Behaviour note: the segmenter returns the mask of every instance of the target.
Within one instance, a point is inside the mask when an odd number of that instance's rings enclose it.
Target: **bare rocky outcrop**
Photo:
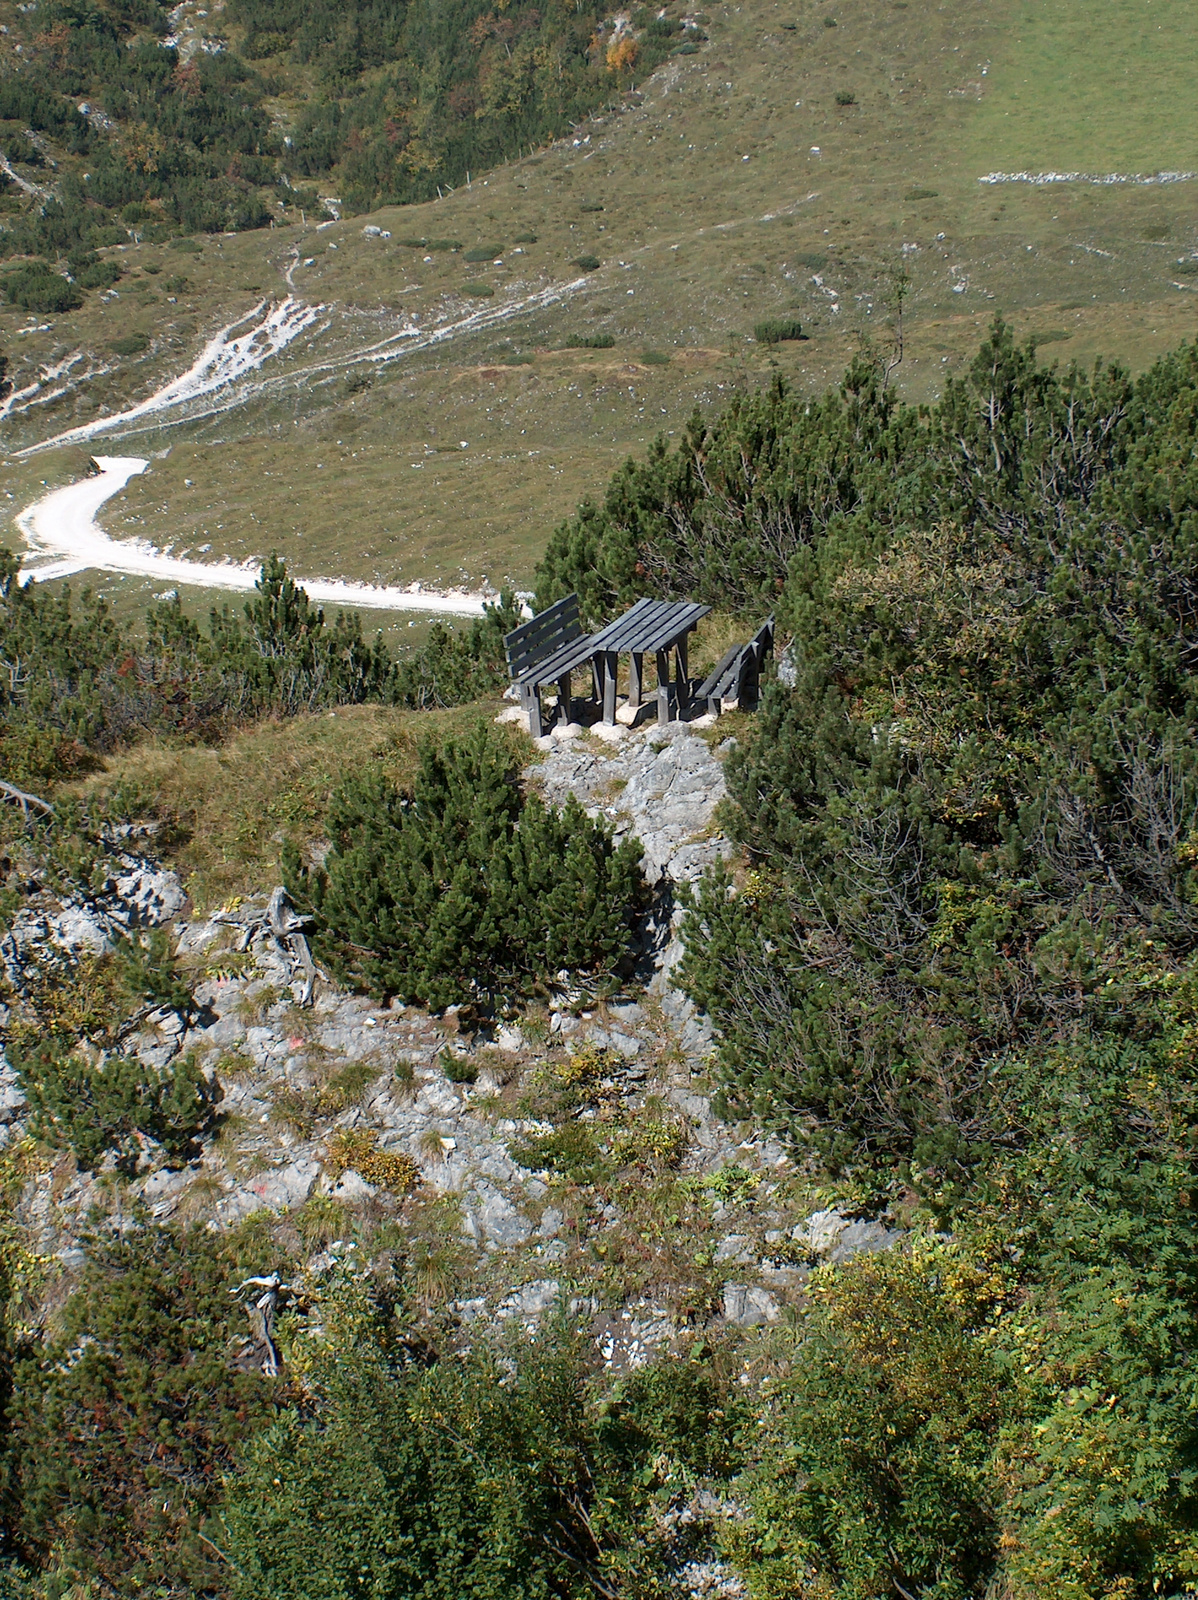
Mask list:
[[[194,980],[194,1009],[145,1016],[131,1046],[157,1067],[190,1053],[220,1092],[217,1123],[194,1162],[174,1168],[146,1141],[139,1174],[122,1192],[117,1220],[138,1202],[156,1219],[197,1218],[228,1228],[261,1211],[298,1217],[317,1202],[408,1220],[437,1205],[454,1251],[454,1277],[435,1297],[465,1332],[482,1321],[530,1325],[558,1309],[589,1324],[597,1355],[613,1371],[635,1368],[713,1324],[769,1328],[795,1315],[813,1267],[895,1244],[898,1232],[839,1210],[813,1211],[795,1158],[775,1140],[728,1127],[711,1110],[712,1027],[671,980],[680,951],[672,889],[730,851],[713,820],[724,793],[721,754],[690,728],[631,731],[617,743],[558,741],[527,773],[553,803],[574,793],[591,812],[640,837],[659,902],[642,943],[643,989],[602,1007],[563,987],[541,1009],[464,1033],[454,1012],[442,1016],[341,991],[302,960],[294,939],[303,932],[280,893],[204,918],[185,921],[179,880],[148,860],[134,857],[95,900],[18,918],[2,950],[17,969],[48,951],[100,950],[118,929],[167,921]],[[570,1115],[599,1140],[635,1146],[645,1129],[665,1130],[669,1171],[689,1213],[685,1225],[653,1212],[652,1184],[622,1189],[565,1178],[528,1155],[554,1128],[544,1097],[582,1061],[589,1063],[589,1093]],[[74,1269],[85,1219],[94,1205],[112,1205],[107,1175],[73,1172],[62,1162],[55,1174],[31,1178],[19,1207],[40,1248]],[[0,1064],[0,1120],[19,1133],[24,1100],[14,1074]],[[338,1255],[333,1247],[312,1250],[307,1269],[318,1276]],[[360,1170],[335,1149],[372,1151]],[[391,1171],[412,1180],[388,1185]]]

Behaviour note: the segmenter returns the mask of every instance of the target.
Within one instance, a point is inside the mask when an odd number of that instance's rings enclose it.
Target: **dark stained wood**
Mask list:
[[[732,646],[696,691],[695,698],[706,703],[707,710],[719,716],[725,700],[738,704],[745,698],[755,699],[764,657],[773,651],[775,623],[771,616],[746,644]]]
[[[583,637],[577,594],[569,594],[549,608],[505,636],[505,651],[511,677],[517,681],[531,668],[566,645]]]

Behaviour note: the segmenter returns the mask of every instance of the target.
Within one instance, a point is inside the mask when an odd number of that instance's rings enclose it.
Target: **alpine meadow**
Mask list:
[[[1170,1600],[1198,1594],[1198,717],[1198,134],[1198,23],[1178,0],[662,4],[609,12],[593,1],[0,0],[0,926],[0,1597],[31,1600]]]

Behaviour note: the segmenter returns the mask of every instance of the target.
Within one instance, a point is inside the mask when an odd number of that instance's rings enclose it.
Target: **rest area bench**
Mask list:
[[[591,636],[582,629],[577,595],[572,593],[564,597],[526,623],[505,636],[505,651],[511,680],[520,689],[521,705],[528,715],[529,731],[534,739],[543,736],[540,691],[544,684],[554,683],[558,686],[559,719],[566,724],[571,720],[571,676],[580,666],[591,663],[594,653]]]
[[[773,652],[775,619],[770,616],[749,642],[732,646],[696,691],[693,698],[701,704],[705,703],[707,712],[717,716],[725,709],[756,704],[761,668],[764,656]]]

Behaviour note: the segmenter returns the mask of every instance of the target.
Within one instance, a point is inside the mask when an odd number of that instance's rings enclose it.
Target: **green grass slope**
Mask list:
[[[278,548],[301,571],[391,581],[527,581],[552,527],[627,454],[778,369],[812,392],[835,380],[860,344],[893,341],[890,298],[897,274],[908,274],[903,360],[893,378],[910,397],[934,397],[946,374],[971,355],[996,309],[1062,361],[1117,357],[1137,369],[1194,330],[1195,184],[980,184],[990,171],[1151,173],[1198,168],[1183,116],[1198,74],[1191,15],[1179,5],[1108,0],[1080,11],[1063,3],[949,12],[924,1],[814,5],[755,0],[703,13],[708,42],[694,55],[675,56],[621,105],[550,148],[493,170],[437,200],[316,227],[296,225],[209,239],[185,259],[186,291],[162,292],[173,249],[143,242],[112,251],[126,271],[114,298],[53,318],[0,310],[0,347],[9,352],[17,382],[82,351],[58,398],[7,419],[10,452],[142,396],[187,365],[206,334],[265,297],[294,293],[325,308],[318,326],[260,372],[261,385],[214,414],[105,439],[103,447],[160,457],[105,513],[106,527],[184,549],[244,558]],[[14,506],[80,470],[86,447],[8,457],[2,472]],[[411,322],[439,334],[382,363],[361,355]],[[758,344],[756,323],[797,317],[804,341]],[[132,331],[148,341],[138,355],[112,351]],[[461,241],[459,252],[410,245],[419,239]],[[602,335],[610,348],[571,348]]]

